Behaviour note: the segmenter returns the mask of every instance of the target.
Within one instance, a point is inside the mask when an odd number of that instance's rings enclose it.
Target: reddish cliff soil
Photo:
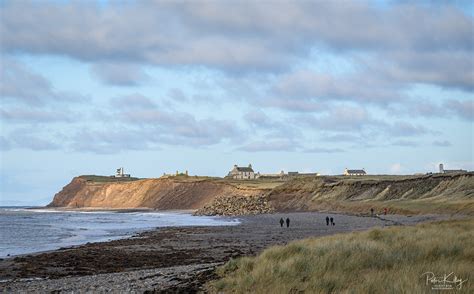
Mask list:
[[[165,210],[178,209],[197,209],[212,201],[215,198],[221,196],[250,196],[261,195],[269,192],[269,188],[263,188],[247,187],[220,180],[208,179],[199,180],[174,178],[152,179],[147,179],[128,181],[115,181],[111,182],[103,180],[105,177],[98,181],[89,179],[86,175],[75,178],[57,194],[55,195],[53,201],[47,206],[52,207],[67,207],[71,208],[90,207],[113,208],[152,208]]]

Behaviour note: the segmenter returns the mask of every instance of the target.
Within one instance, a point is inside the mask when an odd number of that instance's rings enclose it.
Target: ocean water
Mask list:
[[[217,217],[193,216],[189,213],[181,212],[121,212],[99,211],[88,212],[68,211],[59,211],[40,209],[32,209],[13,207],[0,207],[0,258],[17,255],[56,249],[63,247],[93,242],[104,241],[128,237],[138,232],[154,228],[174,226],[206,226],[235,225],[240,222],[236,219]]]

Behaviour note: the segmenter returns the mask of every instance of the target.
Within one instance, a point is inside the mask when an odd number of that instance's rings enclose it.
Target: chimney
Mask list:
[[[439,171],[440,173],[444,173],[444,166],[441,162],[439,165]]]

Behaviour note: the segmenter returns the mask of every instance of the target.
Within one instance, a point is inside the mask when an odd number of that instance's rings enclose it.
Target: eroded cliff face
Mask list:
[[[351,177],[333,176],[298,178],[284,182],[248,181],[236,182],[220,179],[169,178],[132,180],[127,181],[117,180],[113,182],[106,177],[84,176],[75,178],[57,194],[49,206],[76,208],[88,207],[105,208],[151,208],[164,210],[179,209],[199,209],[206,207],[202,212],[206,214],[249,214],[273,211],[318,211],[325,210],[366,213],[370,208],[381,209],[389,207],[393,213],[455,213],[474,214],[474,172],[465,174],[413,176],[375,176]],[[258,196],[256,202],[241,197]]]
[[[373,176],[352,178],[338,177],[324,177],[297,179],[288,182],[272,190],[267,197],[270,204],[278,211],[338,210],[342,211],[365,212],[371,207],[378,208],[391,207],[393,212],[403,213],[418,212],[458,212],[470,214],[474,213],[474,173],[464,173],[462,174],[439,174],[414,177],[396,177],[382,176],[378,178]]]
[[[212,201],[215,198],[221,196],[252,196],[265,194],[269,190],[254,188],[243,188],[223,182],[212,180],[190,181],[183,181],[171,178],[167,179],[146,179],[133,181],[119,182],[102,182],[90,181],[83,177],[76,177],[58,193],[54,197],[53,201],[47,206],[52,207],[60,207],[79,208],[86,207],[109,208],[151,208],[164,210],[179,209],[197,209]]]

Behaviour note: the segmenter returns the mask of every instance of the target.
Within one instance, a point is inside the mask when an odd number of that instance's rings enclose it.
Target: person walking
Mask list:
[[[371,213],[372,218],[374,215],[374,209],[372,208],[370,209]]]
[[[335,226],[333,225],[335,225],[333,217],[331,217],[330,220],[331,225]]]
[[[282,219],[281,217],[280,222],[281,227],[283,227],[284,223],[283,217]]]
[[[388,209],[386,208],[384,208],[384,215],[388,215],[387,214]]]
[[[286,221],[287,229],[290,225],[290,219],[288,218],[286,218]]]
[[[330,220],[328,216],[326,218],[326,225],[329,226],[329,222]]]

